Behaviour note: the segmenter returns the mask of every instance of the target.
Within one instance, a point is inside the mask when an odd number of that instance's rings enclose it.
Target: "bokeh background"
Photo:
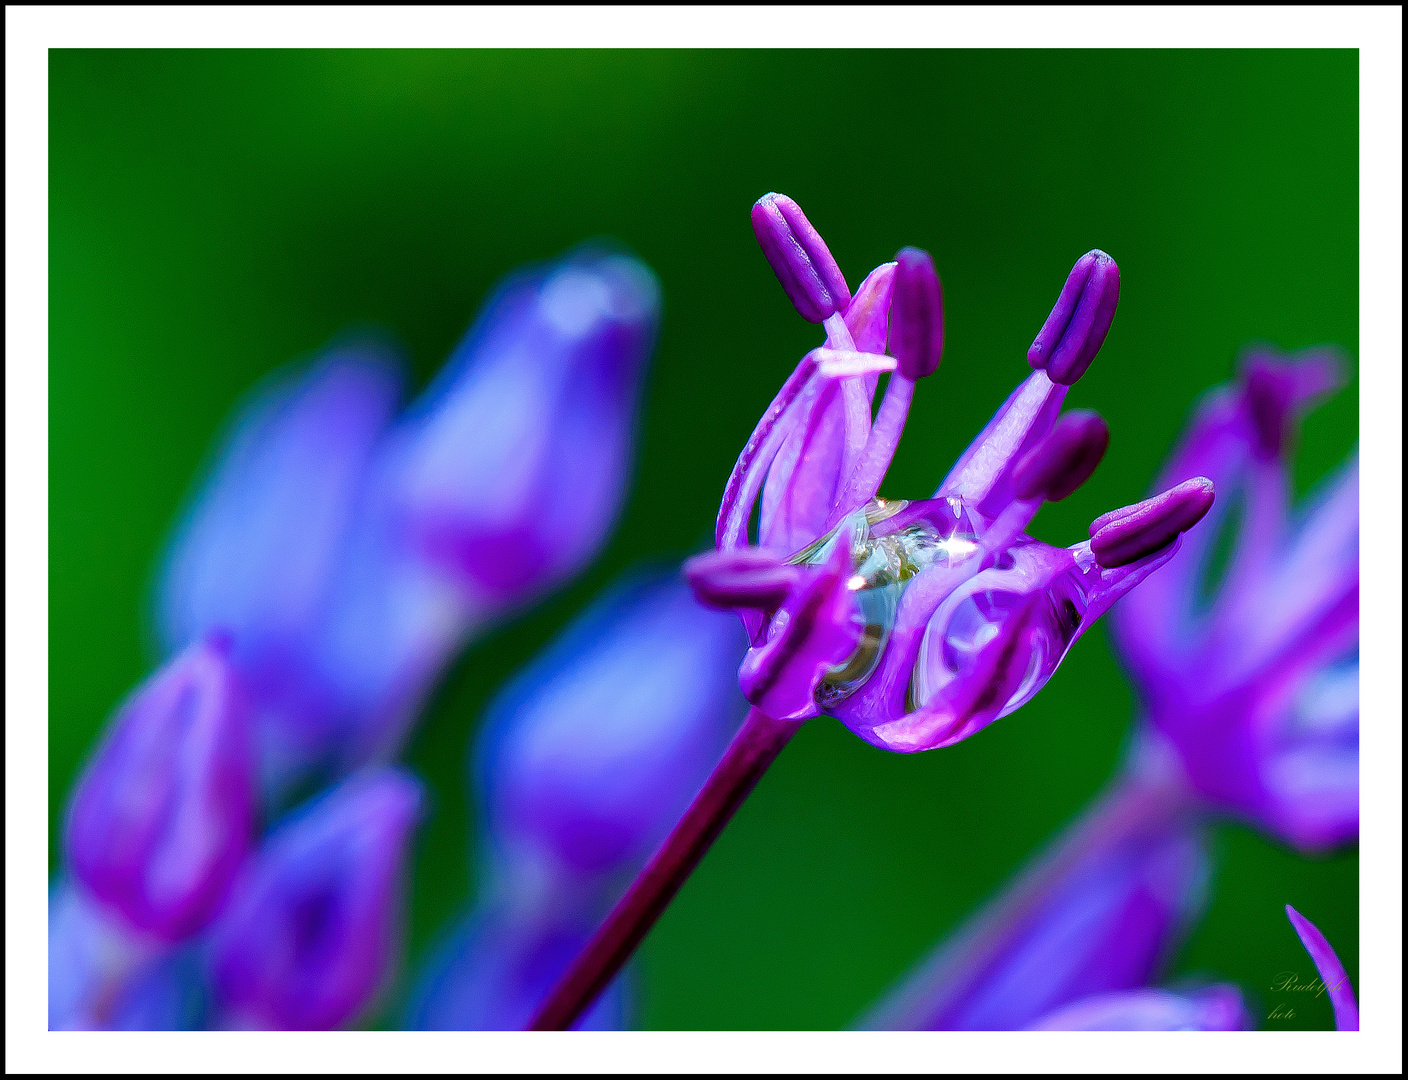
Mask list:
[[[474,645],[447,677],[406,753],[434,793],[416,848],[405,979],[471,894],[476,866],[464,761],[484,706],[497,687],[623,569],[651,556],[681,556],[706,544],[727,472],[763,407],[817,332],[794,313],[753,241],[747,209],[766,190],[783,190],[803,204],[852,282],[907,243],[932,251],[944,283],[948,332],[943,368],[922,386],[883,495],[924,497],[1026,369],[1025,352],[1076,256],[1098,245],[1120,262],[1122,303],[1104,351],[1069,403],[1102,410],[1114,434],[1105,464],[1076,496],[1042,511],[1034,533],[1059,545],[1081,539],[1091,517],[1141,497],[1203,388],[1228,378],[1240,349],[1259,340],[1290,350],[1334,342],[1357,372],[1358,63],[1355,51],[100,51],[50,52],[50,606],[49,825],[52,865],[66,791],[105,719],[156,658],[148,613],[157,554],[235,402],[268,371],[311,353],[350,326],[378,327],[401,341],[418,384],[435,372],[501,274],[598,234],[616,236],[656,268],[666,293],[663,332],[647,385],[632,496],[605,555],[576,583]],[[1085,805],[1114,769],[1130,728],[1134,700],[1101,631],[1087,636],[1046,690],[1026,708],[954,748],[908,757],[876,751],[827,718],[806,725],[645,943],[639,965],[640,1023],[650,1028],[828,1028],[846,1025]],[[1309,966],[1281,908],[1290,902],[1320,925],[1358,983],[1358,852],[1309,861],[1232,824],[1219,828],[1212,903],[1174,970],[1236,979],[1266,1015],[1275,974]],[[1295,478],[1302,493],[1347,456],[1358,436],[1357,380],[1306,422]],[[1325,997],[1266,1027],[1333,1027]]]

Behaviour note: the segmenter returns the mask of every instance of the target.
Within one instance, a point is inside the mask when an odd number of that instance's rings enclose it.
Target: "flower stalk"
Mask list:
[[[801,724],[774,720],[755,707],[750,711],[716,767],[668,837],[550,993],[530,1022],[528,1030],[566,1030],[577,1020],[625,964],[754,787],[799,728]]]

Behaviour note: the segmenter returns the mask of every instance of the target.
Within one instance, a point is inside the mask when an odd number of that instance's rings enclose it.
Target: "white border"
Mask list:
[[[1401,9],[1397,8],[766,8],[35,8],[6,8],[6,1071],[817,1071],[1115,1071],[1119,1070],[1400,1071],[1401,1060],[1402,952],[1401,596],[1402,312]],[[35,807],[46,806],[47,628],[47,49],[51,47],[724,46],[893,46],[918,47],[1351,47],[1360,49],[1361,375],[1362,558],[1375,583],[1362,599],[1362,827],[1360,999],[1365,1030],[1360,1033],[1156,1034],[1012,1033],[601,1033],[569,1035],[505,1033],[50,1033],[46,1031],[46,832],[35,828]]]

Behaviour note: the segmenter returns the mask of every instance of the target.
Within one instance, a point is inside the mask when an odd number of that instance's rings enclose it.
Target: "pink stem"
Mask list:
[[[566,1030],[578,1019],[619,972],[760,779],[802,724],[775,720],[753,707],[720,761],[668,837],[538,1009],[529,1024],[528,1030]]]

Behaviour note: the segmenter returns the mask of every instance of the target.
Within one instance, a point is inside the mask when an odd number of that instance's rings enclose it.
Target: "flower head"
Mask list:
[[[91,895],[121,915],[132,928],[167,941],[181,940],[202,927],[211,917],[252,844],[255,800],[249,715],[245,699],[237,685],[223,641],[195,643],[154,675],[124,704],[76,786],[65,823],[65,853],[73,876]]]
[[[1183,545],[1168,566],[1126,601],[1114,618],[1115,640],[1136,681],[1148,718],[1175,748],[1192,785],[1223,810],[1245,816],[1303,848],[1325,848],[1358,836],[1358,469],[1354,459],[1293,515],[1290,505],[1290,455],[1298,416],[1339,382],[1339,365],[1325,352],[1290,360],[1256,351],[1245,359],[1236,384],[1215,390],[1200,406],[1188,431],[1157,483],[1163,487],[1196,475],[1211,477],[1221,494],[1212,518]],[[1235,538],[1222,580],[1208,600],[1200,595],[1214,559],[1219,527],[1230,532],[1235,523]]]
[[[820,236],[790,199],[771,193],[755,207],[753,221],[761,246],[801,315],[826,327],[826,342],[803,357],[753,432],[726,486],[716,530],[717,551],[689,564],[690,582],[705,601],[741,611],[753,646],[740,674],[746,696],[775,718],[802,720],[826,710],[876,746],[908,752],[952,744],[1025,703],[1046,683],[1078,636],[1121,596],[1174,554],[1180,533],[1195,524],[1212,502],[1211,484],[1187,486],[1097,520],[1090,541],[1059,549],[1023,533],[1043,501],[1063,498],[1087,479],[1109,440],[1102,421],[1085,413],[1056,422],[1067,388],[1083,374],[1108,332],[1118,295],[1118,270],[1102,251],[1079,260],[1028,357],[1036,371],[1009,398],[931,498],[912,502],[876,498],[899,439],[918,380],[936,371],[943,344],[942,290],[930,256],[910,247],[866,277],[853,296]],[[884,399],[872,421],[872,403],[880,374],[890,373]],[[757,548],[749,548],[749,524],[756,505],[759,517]]]
[[[385,768],[351,777],[298,810],[274,829],[241,875],[211,932],[209,965],[215,998],[228,1024],[281,1029],[330,1029],[355,1019],[390,972],[398,941],[400,879],[421,802],[419,784],[399,770]]]

